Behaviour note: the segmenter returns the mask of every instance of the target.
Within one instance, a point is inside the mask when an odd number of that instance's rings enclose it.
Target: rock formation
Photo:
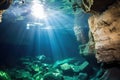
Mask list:
[[[2,20],[2,15],[5,10],[9,7],[12,2],[12,0],[1,0],[0,3],[0,23]]]
[[[83,54],[85,54],[84,51],[88,50],[89,52],[87,53],[91,53],[89,49],[92,49],[92,53],[94,53],[97,59],[97,61],[101,63],[101,70],[97,72],[95,79],[93,80],[120,80],[120,76],[118,75],[116,75],[120,73],[120,0],[87,0],[81,0],[83,1],[79,4],[80,3],[76,3],[79,8],[82,8],[86,13],[90,13],[91,15],[91,16],[88,20],[90,32],[89,38],[89,42],[84,44],[85,45],[84,47]],[[80,0],[79,0],[77,1],[82,1]]]
[[[91,48],[92,49],[94,50],[91,50],[92,51],[88,53],[92,53],[94,52],[98,61],[101,62],[107,62],[107,63],[109,62],[120,61],[120,22],[119,24],[120,20],[120,0],[103,0],[105,1],[97,0],[83,0],[81,1],[79,0],[75,3],[80,7],[86,12],[91,14],[92,15],[89,19],[88,21],[90,30],[90,34],[93,34],[89,36],[89,40],[88,44],[84,43],[86,44],[83,44],[87,46],[85,50],[83,50],[83,53],[87,50],[90,51]],[[95,48],[95,51],[94,49],[93,48]]]
[[[102,13],[97,13],[93,15],[93,16],[89,18],[89,22],[90,30],[92,33],[94,38],[95,44],[95,49],[97,50],[96,59],[97,57],[98,61],[103,62],[109,62],[116,61],[120,61],[120,22],[119,24],[120,20],[120,1],[118,1],[112,5],[106,10]]]
[[[94,12],[101,12],[105,11],[108,7],[110,5],[114,3],[115,2],[117,1],[115,0],[102,0],[104,1],[98,0],[82,0],[81,4],[79,4],[82,8],[83,10],[84,8],[84,11],[89,13]]]

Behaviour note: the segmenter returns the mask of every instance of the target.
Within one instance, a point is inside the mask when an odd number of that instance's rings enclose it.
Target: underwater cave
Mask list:
[[[120,0],[102,0],[104,1],[98,0],[1,0],[0,3],[0,80],[120,80],[120,34]]]

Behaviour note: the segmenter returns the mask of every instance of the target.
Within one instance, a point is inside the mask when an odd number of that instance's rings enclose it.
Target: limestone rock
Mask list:
[[[4,11],[8,8],[9,8],[9,7],[12,2],[12,0],[1,0],[0,3],[0,22],[2,22],[2,15]]]
[[[116,61],[120,61],[120,1],[118,0],[116,3],[111,6],[105,11],[101,14],[95,14],[91,17],[89,19],[89,23],[90,29],[93,35],[95,43],[95,49],[97,50],[96,59],[97,57],[98,61],[103,62],[109,62]]]
[[[8,8],[9,8],[9,7],[12,2],[12,0],[0,0],[0,10],[4,10]]]
[[[67,70],[71,69],[71,65],[67,63],[65,63],[61,65],[60,66],[62,70]]]
[[[82,0],[81,6],[85,12],[93,13],[94,12],[101,12],[105,11],[108,7],[109,6],[115,2],[117,0],[102,0],[104,1],[98,0]]]
[[[2,15],[4,11],[2,10],[0,10],[0,22],[2,22]]]
[[[75,26],[74,29],[75,35],[77,39],[77,41],[82,42],[80,43],[85,44],[87,42],[85,37],[84,30],[79,26]]]

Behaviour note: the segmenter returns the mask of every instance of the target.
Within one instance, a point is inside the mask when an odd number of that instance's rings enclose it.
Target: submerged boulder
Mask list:
[[[46,73],[43,77],[43,80],[64,80],[63,76],[59,73],[50,72]]]
[[[78,79],[81,80],[88,80],[88,74],[86,73],[79,73]]]

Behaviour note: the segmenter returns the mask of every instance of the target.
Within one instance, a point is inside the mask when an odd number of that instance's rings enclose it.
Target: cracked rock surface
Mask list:
[[[117,2],[112,5],[105,11],[101,14],[94,14],[94,15],[90,17],[88,22],[89,22],[90,29],[93,35],[95,43],[95,48],[97,51],[96,57],[98,61],[103,62],[109,62],[116,61],[120,61],[120,1],[118,0]]]

